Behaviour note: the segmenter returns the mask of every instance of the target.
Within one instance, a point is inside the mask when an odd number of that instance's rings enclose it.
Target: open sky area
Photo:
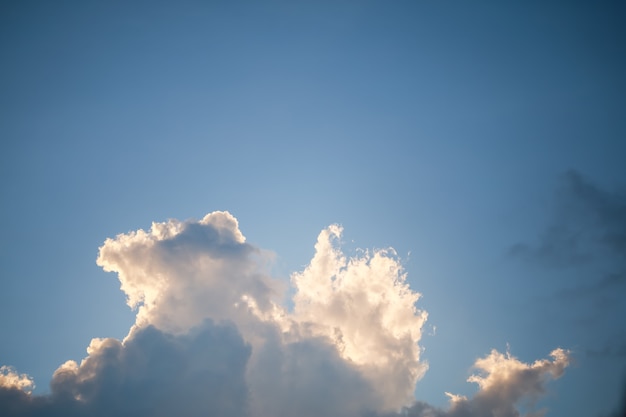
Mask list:
[[[17,416],[483,417],[622,417],[626,411],[626,6],[621,1],[60,1],[1,1],[0,7],[0,415]]]

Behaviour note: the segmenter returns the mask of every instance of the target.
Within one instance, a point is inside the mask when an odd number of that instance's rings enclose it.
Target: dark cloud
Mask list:
[[[588,349],[586,352],[588,356],[595,357],[617,357],[626,358],[626,342],[619,345],[615,344],[609,344],[605,345],[603,349],[598,350],[592,349]]]
[[[586,350],[587,356],[597,358],[621,358],[622,360],[626,359],[626,328],[621,328],[621,331],[614,334],[606,340],[604,342],[599,348],[591,348]],[[622,323],[621,317],[614,317],[614,320],[618,323]]]
[[[608,191],[596,185],[578,172],[572,170],[563,175],[555,194],[552,222],[534,244],[520,243],[512,246],[509,251],[511,255],[542,266],[557,267],[568,273],[568,280],[563,282],[563,287],[555,292],[551,297],[578,307],[588,305],[586,316],[578,319],[579,324],[591,325],[606,320],[623,304],[626,294],[626,189]],[[614,346],[599,350],[615,351]]]
[[[549,301],[562,310],[566,305],[576,317],[572,324],[583,327],[586,335],[580,350],[590,359],[608,359],[621,362],[626,356],[626,334],[621,326],[626,296],[626,189],[609,190],[594,183],[579,172],[572,170],[562,176],[554,197],[551,223],[535,243],[519,243],[511,247],[509,253],[528,262],[545,267],[561,269],[555,276],[565,278],[560,289],[551,294]],[[608,339],[600,336],[598,331],[612,334]],[[623,416],[621,412],[613,416]]]
[[[626,258],[626,192],[622,191],[609,192],[595,185],[578,172],[573,170],[564,174],[555,195],[555,211],[552,224],[543,233],[536,244],[518,243],[509,248],[511,255],[548,266],[563,267],[571,267],[591,262],[599,257],[604,258],[609,257],[621,259],[623,269]]]
[[[324,338],[317,338],[284,343],[277,333],[273,337],[268,335],[266,344],[259,351],[248,380],[255,394],[255,415],[267,417],[276,416],[288,416],[311,417],[322,416],[345,417],[358,417],[366,410],[378,409],[382,403],[380,395],[373,388],[360,374],[357,367],[341,358],[332,344]]]
[[[14,388],[0,389],[0,409],[12,416],[129,416],[155,416],[242,416],[247,414],[248,391],[245,379],[245,371],[251,348],[244,343],[236,329],[230,325],[216,325],[207,320],[202,326],[193,329],[187,334],[177,336],[163,332],[151,326],[136,330],[123,343],[116,339],[94,339],[89,349],[89,356],[79,365],[70,361],[56,371],[51,383],[51,394],[47,396],[33,396]]]
[[[624,290],[626,286],[626,273],[622,272],[623,273],[617,273],[609,274],[597,281],[576,287],[563,289],[557,292],[557,296],[564,299],[574,299],[587,298],[591,294],[597,294]]]

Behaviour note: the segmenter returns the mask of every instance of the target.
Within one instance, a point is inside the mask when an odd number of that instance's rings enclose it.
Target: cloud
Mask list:
[[[574,305],[573,310],[585,315],[576,322],[591,328],[613,321],[615,316],[624,315],[621,310],[623,295],[626,288],[626,189],[610,191],[600,187],[578,172],[571,170],[564,174],[555,194],[553,220],[535,244],[519,243],[510,248],[510,254],[541,266],[561,269],[581,277],[576,281],[570,279],[563,283],[563,288],[555,292],[551,298]],[[599,348],[586,349],[589,356],[622,356],[626,339],[620,334],[609,343]]]
[[[151,229],[130,232],[105,241],[96,260],[99,266],[117,274],[129,305],[137,311],[136,320],[125,339],[93,339],[82,362],[67,361],[54,372],[49,396],[31,395],[32,379],[4,366],[0,372],[0,409],[16,416],[198,416],[317,416],[352,417],[370,415],[397,415],[397,409],[414,416],[438,415],[481,416],[488,410],[502,410],[512,416],[520,399],[534,398],[542,393],[546,374],[558,378],[567,364],[567,353],[560,350],[553,352],[554,359],[525,364],[509,355],[493,352],[475,364],[482,373],[469,379],[481,388],[472,399],[451,395],[451,410],[437,410],[412,398],[416,383],[427,370],[419,343],[428,314],[415,306],[421,296],[408,286],[404,269],[393,249],[362,251],[349,258],[340,250],[342,228],[335,224],[320,232],[311,264],[291,277],[294,293],[291,309],[281,304],[287,284],[270,276],[271,253],[247,243],[234,217],[227,212],[212,212],[199,221],[170,221],[152,224]]]
[[[553,222],[543,233],[536,244],[517,243],[510,248],[510,254],[548,266],[569,267],[588,263],[600,257],[621,258],[621,271],[626,271],[624,263],[626,252],[626,192],[622,190],[611,192],[598,187],[577,171],[571,170],[564,174],[555,195],[555,210]]]
[[[258,350],[256,358],[249,367],[248,380],[251,391],[252,415],[265,417],[278,416],[296,416],[309,417],[322,416],[353,417],[361,415],[365,410],[376,410],[381,409],[380,395],[375,388],[359,371],[353,364],[343,359],[335,347],[324,338],[305,338],[301,340],[286,342],[276,333],[274,338],[268,338],[264,346]]]
[[[269,254],[245,242],[245,238],[239,230],[237,220],[227,212],[213,212],[198,221],[183,222],[176,220],[153,224],[149,231],[140,230],[119,235],[114,239],[107,239],[100,249],[97,264],[107,271],[117,273],[121,284],[121,290],[126,294],[129,307],[138,308],[136,323],[139,327],[149,324],[170,332],[182,332],[200,323],[206,318],[231,320],[241,324],[249,319],[248,308],[240,302],[243,296],[253,301],[260,310],[266,311],[273,306],[272,298],[280,296],[280,284],[269,277],[263,265],[269,260]]]
[[[585,353],[590,357],[605,358],[619,358],[626,359],[626,331],[622,329],[621,333],[616,333],[613,337],[606,341],[602,348],[591,349],[587,349]]]
[[[17,389],[26,392],[31,392],[34,388],[34,382],[28,375],[24,374],[19,374],[16,370],[11,367],[7,366],[0,366],[0,388],[13,389]]]
[[[381,417],[482,417],[486,416],[509,417],[519,417],[523,415],[527,417],[542,416],[546,410],[532,411],[522,415],[518,408],[519,404],[531,408],[538,399],[545,393],[547,380],[560,378],[569,364],[569,352],[559,348],[550,353],[551,359],[538,360],[532,363],[523,363],[508,352],[504,354],[492,349],[489,355],[476,361],[473,367],[480,372],[468,377],[468,382],[475,382],[480,390],[471,398],[454,394],[446,393],[450,399],[449,408],[445,410],[434,407],[422,402],[417,402],[400,413],[386,414]]]
[[[622,287],[626,285],[626,272],[621,273],[612,273],[597,281],[588,284],[584,284],[577,287],[562,289],[556,295],[565,299],[576,299],[585,298],[592,294],[597,294],[606,293],[614,290],[618,290]]]
[[[397,413],[376,414],[372,413],[369,417],[482,417],[486,416],[503,417],[532,417],[545,415],[546,410],[531,411],[525,414],[521,413],[518,408],[520,404],[529,408],[546,392],[546,383],[551,379],[560,378],[568,365],[570,360],[569,352],[559,348],[550,353],[551,359],[538,360],[532,363],[523,363],[508,352],[504,354],[494,349],[486,356],[477,360],[474,364],[474,368],[480,372],[469,377],[467,381],[477,383],[479,388],[477,393],[469,399],[465,396],[446,393],[450,400],[449,408],[445,409],[434,407],[425,402],[419,401]]]
[[[87,351],[89,355],[79,364],[71,360],[59,367],[53,376],[51,383],[51,394],[45,398],[28,395],[16,396],[9,403],[14,415],[47,415],[51,409],[71,415],[162,416],[194,416],[198,415],[241,416],[247,413],[247,387],[244,377],[246,364],[250,354],[250,347],[245,344],[235,328],[227,325],[216,325],[209,321],[183,335],[173,335],[149,326],[136,330],[123,342],[113,338],[93,339]]]
[[[553,360],[545,359],[536,361],[531,364],[523,363],[508,353],[502,354],[494,350],[486,357],[476,361],[475,366],[481,373],[470,377],[467,381],[477,383],[481,389],[471,401],[463,399],[453,402],[453,410],[464,410],[458,415],[495,415],[503,417],[512,417],[520,415],[515,406],[522,400],[528,401],[532,405],[539,397],[545,393],[545,385],[548,379],[556,379],[561,377],[569,363],[569,352],[559,348],[549,353]]]
[[[323,336],[333,340],[343,358],[357,365],[365,377],[378,385],[386,408],[394,408],[411,400],[415,384],[423,375],[428,367],[420,359],[420,349],[418,345],[427,316],[426,312],[414,307],[421,295],[412,291],[406,283],[406,275],[392,250],[381,250],[348,259],[332,243],[341,237],[342,229],[337,226],[331,226],[319,235],[314,258],[305,270],[292,276],[293,283],[297,290],[294,299],[294,318],[313,334]]]

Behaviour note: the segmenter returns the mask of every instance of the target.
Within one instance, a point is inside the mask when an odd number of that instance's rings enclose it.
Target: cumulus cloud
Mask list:
[[[451,401],[447,410],[438,409],[422,402],[417,402],[412,406],[404,409],[401,413],[384,416],[429,417],[482,417],[486,416],[501,417],[519,417],[523,415],[527,417],[542,416],[546,410],[532,411],[522,415],[519,409],[519,404],[530,408],[545,393],[547,380],[560,378],[569,364],[569,352],[560,348],[550,352],[551,359],[538,360],[532,363],[525,363],[514,357],[508,352],[504,354],[492,349],[489,355],[476,361],[473,367],[479,372],[470,376],[467,381],[476,383],[480,390],[470,399],[464,396],[446,393]]]
[[[160,223],[153,223],[149,231],[140,230],[120,235],[113,239],[107,239],[100,249],[97,264],[107,271],[117,273],[121,284],[121,290],[126,294],[129,307],[137,308],[136,325],[140,327],[151,324],[161,329],[172,332],[185,331],[207,318],[232,320],[239,324],[248,319],[246,304],[241,302],[243,296],[252,301],[264,312],[273,305],[272,298],[279,294],[280,286],[267,275],[263,264],[270,259],[268,253],[246,243],[235,218],[227,212],[215,212],[207,215],[199,221],[185,221],[171,220]]]
[[[247,413],[247,388],[244,378],[246,364],[250,354],[250,349],[233,326],[216,325],[209,321],[183,335],[175,335],[163,332],[151,325],[137,330],[123,342],[113,338],[93,339],[87,350],[89,355],[79,364],[71,360],[59,367],[54,374],[51,383],[51,394],[43,398],[29,395],[13,395],[12,401],[6,401],[1,405],[8,406],[14,416],[28,415],[133,416],[195,416],[199,415],[240,416]]]
[[[29,393],[34,389],[34,382],[28,375],[24,374],[19,374],[16,370],[11,367],[7,366],[0,366],[0,388],[13,389],[17,389]]]
[[[48,416],[196,416],[334,416],[397,415],[398,410],[409,416],[482,416],[487,415],[514,416],[517,402],[543,394],[546,376],[559,377],[567,363],[567,352],[554,350],[553,359],[524,364],[513,357],[495,352],[475,363],[480,373],[469,379],[479,385],[479,392],[470,399],[450,394],[450,410],[440,411],[413,399],[414,386],[427,369],[419,343],[428,313],[415,306],[421,296],[408,286],[404,269],[393,249],[360,252],[348,257],[340,249],[341,227],[333,224],[319,234],[311,264],[291,277],[294,295],[291,309],[281,304],[286,284],[269,276],[270,253],[247,243],[234,217],[226,212],[212,212],[199,221],[170,221],[152,224],[151,229],[126,233],[105,241],[96,260],[99,266],[117,274],[129,305],[137,311],[136,320],[125,339],[93,339],[82,362],[66,361],[53,375],[49,396],[31,395],[32,380],[7,367],[0,368],[0,408],[11,415]]]
[[[358,366],[365,377],[380,387],[384,407],[394,408],[411,400],[415,384],[427,369],[426,363],[420,362],[420,349],[418,345],[427,313],[414,307],[421,295],[412,291],[406,283],[406,276],[392,250],[380,250],[349,259],[332,243],[340,238],[342,230],[339,226],[331,226],[319,235],[315,255],[309,266],[301,273],[294,274],[292,278],[297,291],[294,297],[294,317],[299,323],[303,323],[312,334],[324,336],[332,340],[343,358]]]

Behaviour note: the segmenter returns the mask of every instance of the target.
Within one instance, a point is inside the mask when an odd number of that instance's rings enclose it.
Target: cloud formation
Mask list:
[[[556,191],[551,223],[535,243],[519,243],[509,248],[512,255],[541,266],[575,272],[579,280],[568,279],[553,296],[560,301],[578,305],[576,310],[585,311],[580,305],[590,304],[587,315],[578,321],[590,326],[614,321],[614,317],[623,315],[623,297],[626,292],[626,188],[610,191],[595,184],[579,172],[572,170],[564,174]],[[603,346],[586,349],[589,356],[623,356],[626,342],[622,329],[618,328],[612,339]]]
[[[248,309],[242,298],[253,300],[260,312],[266,312],[273,307],[272,298],[278,296],[280,290],[277,282],[270,279],[263,265],[268,259],[268,254],[246,243],[235,218],[227,212],[213,212],[196,222],[172,220],[160,223],[153,223],[149,231],[140,230],[119,235],[113,239],[107,239],[100,249],[96,263],[106,271],[117,273],[129,306],[137,309],[136,326],[141,327],[150,324],[169,332],[183,332],[209,318],[219,320],[231,320],[238,324],[243,324],[250,319]]]
[[[517,243],[510,250],[511,254],[549,266],[564,267],[575,266],[590,262],[600,257],[609,257],[621,260],[620,275],[626,273],[624,261],[626,254],[626,194],[625,190],[607,191],[594,184],[577,171],[571,170],[564,174],[555,195],[555,211],[552,224],[544,231],[536,244]]]
[[[67,361],[54,372],[49,396],[30,395],[33,384],[29,377],[6,367],[0,368],[0,409],[16,416],[247,416],[251,417],[404,415],[419,416],[518,416],[516,405],[523,400],[532,400],[542,394],[547,377],[559,378],[568,363],[568,352],[558,349],[552,353],[553,359],[528,364],[494,351],[474,364],[480,372],[468,380],[478,384],[479,392],[470,399],[450,394],[450,410],[437,410],[412,398],[416,383],[427,370],[419,344],[427,314],[415,305],[421,296],[409,287],[401,264],[393,249],[360,252],[349,258],[340,249],[341,227],[333,224],[319,234],[312,262],[302,271],[291,275],[294,292],[292,309],[281,304],[286,284],[269,276],[270,253],[247,243],[234,217],[226,212],[213,212],[196,222],[171,220],[106,240],[97,257],[98,266],[117,274],[129,305],[137,311],[136,320],[125,339],[93,339],[82,362]]]
[[[40,397],[26,394],[14,387],[6,392],[13,394],[10,399],[4,398],[0,405],[11,411],[10,415],[55,416],[59,415],[80,416],[193,416],[202,415],[241,416],[247,413],[247,388],[244,377],[246,364],[250,354],[250,349],[233,326],[216,325],[209,321],[181,336],[166,333],[150,325],[136,330],[123,342],[113,338],[93,339],[87,350],[88,356],[79,364],[73,361],[66,362],[55,371],[51,383],[51,395]]]
[[[569,364],[569,353],[565,350],[559,348],[550,353],[551,359],[538,360],[532,363],[523,363],[508,352],[504,354],[493,349],[487,356],[476,361],[473,367],[479,372],[470,376],[467,381],[475,383],[479,386],[479,391],[469,399],[464,396],[446,393],[450,400],[449,408],[445,410],[439,409],[419,401],[410,407],[403,409],[401,413],[385,414],[384,417],[404,416],[409,417],[477,417],[481,416],[508,417],[535,417],[544,415],[546,410],[533,411],[522,415],[518,408],[520,404],[530,408],[545,393],[547,380],[560,378]]]
[[[28,375],[24,374],[20,374],[14,369],[8,366],[0,366],[0,388],[12,389],[16,389],[21,390],[25,392],[31,392],[34,388],[34,382]]]
[[[420,349],[418,345],[427,313],[414,307],[421,295],[412,291],[406,283],[406,276],[392,249],[365,253],[360,257],[348,259],[332,243],[340,238],[342,230],[339,226],[332,226],[320,233],[315,247],[316,253],[310,264],[303,272],[294,274],[292,280],[297,291],[294,297],[294,319],[305,326],[310,333],[331,339],[341,356],[357,366],[365,377],[376,384],[381,392],[385,407],[394,408],[411,400],[415,384],[428,367],[420,361]]]

